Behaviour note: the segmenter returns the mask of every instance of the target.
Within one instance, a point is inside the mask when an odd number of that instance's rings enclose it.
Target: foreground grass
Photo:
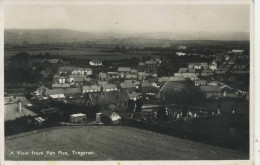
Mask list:
[[[33,132],[7,137],[5,139],[5,159],[8,160],[203,160],[203,159],[207,160],[248,159],[248,154],[237,151],[227,149],[182,139],[169,136],[140,129],[122,126],[86,126],[82,127],[60,127]],[[81,152],[90,152],[82,156],[73,154],[73,150]],[[17,155],[17,151],[22,151],[29,152],[29,155]],[[43,155],[32,155],[31,151],[39,152],[43,152]],[[46,154],[48,151],[56,153],[53,155]],[[63,151],[63,155],[62,153],[57,151]],[[11,154],[13,150],[14,154]]]

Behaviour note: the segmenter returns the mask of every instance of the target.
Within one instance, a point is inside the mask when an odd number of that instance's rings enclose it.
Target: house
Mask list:
[[[100,72],[98,76],[100,81],[106,81],[107,79],[107,74],[103,72]]]
[[[216,81],[213,81],[206,83],[211,86],[216,86],[220,85],[220,82]]]
[[[25,122],[29,120],[27,119],[33,119],[31,118],[36,116],[38,115],[25,107],[24,108],[24,104],[28,102],[28,101],[25,97],[23,98],[19,98],[19,99],[12,102],[9,102],[4,105],[4,121],[7,122],[11,122],[16,120],[17,119],[25,119]],[[10,100],[10,97],[5,97],[5,102],[7,102],[7,100]]]
[[[136,85],[134,83],[130,82],[122,82],[120,85],[121,88],[128,91],[135,91],[136,89]]]
[[[53,83],[56,84],[64,84],[69,82],[69,79],[66,77],[68,76],[66,76],[55,74],[53,77]]]
[[[131,92],[133,93],[128,92],[128,96],[130,100],[131,99],[135,101],[136,100],[142,96],[142,93],[137,93]]]
[[[57,71],[58,74],[61,75],[67,75],[71,74],[71,73],[73,69],[73,67],[71,66],[65,66],[63,67],[59,67]]]
[[[73,123],[80,123],[86,121],[87,117],[86,114],[78,113],[79,114],[74,114],[70,115],[70,122]]]
[[[54,99],[63,99],[67,96],[80,94],[82,93],[82,89],[80,88],[57,88],[51,89],[45,88],[43,93],[41,94],[44,96],[48,96]]]
[[[88,63],[92,66],[102,66],[102,62],[99,60],[92,60]]]
[[[147,76],[151,75],[145,72],[138,72],[138,80],[146,80]]]
[[[187,54],[183,52],[176,52],[176,55],[179,56],[185,56]]]
[[[194,68],[180,68],[178,72],[181,73],[195,73],[196,72]]]
[[[92,69],[90,68],[85,68],[75,67],[69,66],[65,66],[63,67],[59,67],[58,70],[58,74],[61,75],[69,75],[73,74],[78,75],[92,75]]]
[[[202,70],[201,75],[202,76],[210,76],[214,75],[214,72],[213,71],[209,69],[204,69],[206,70]]]
[[[131,68],[129,67],[118,67],[118,72],[119,78],[126,78],[126,76],[131,74]]]
[[[107,75],[108,79],[115,79],[119,78],[118,73],[119,72],[107,72]]]
[[[217,64],[215,60],[214,59],[211,65],[209,65],[209,69],[211,69],[213,71],[217,70]]]
[[[99,105],[106,105],[110,104],[119,105],[127,105],[128,99],[129,99],[128,95],[126,91],[123,90],[121,91],[103,92],[101,91],[97,93],[89,93],[86,98],[86,102],[85,102],[88,107],[91,107]]]
[[[153,85],[153,83],[147,82],[141,82],[140,87],[141,92],[144,93],[153,93],[157,92],[157,87],[156,89]]]
[[[244,52],[244,50],[233,49],[232,52],[232,53],[237,54],[243,54]]]
[[[197,77],[198,73],[182,73],[182,76],[185,78],[192,80],[197,80],[198,78]]]
[[[121,124],[121,118],[116,112],[110,111],[105,111],[101,112],[101,122],[102,122],[107,125],[116,125]]]
[[[82,92],[85,93],[99,92],[100,92],[100,90],[101,86],[97,85],[93,85],[89,86],[83,86],[82,88]]]
[[[150,59],[152,60],[148,60],[144,62],[145,64],[145,69],[146,67],[145,71],[148,73],[157,73],[158,72],[158,68],[161,62],[159,59]]]
[[[160,82],[173,81],[185,81],[185,78],[182,76],[177,77],[173,76],[169,77],[163,77],[159,78],[158,82],[159,81]]]
[[[204,93],[205,93],[206,97],[209,98],[214,97],[216,98],[221,97],[221,90],[219,86],[213,86],[207,85],[205,86],[200,86],[200,91]]]
[[[187,48],[187,46],[183,45],[179,45],[178,48],[180,50],[186,50]]]
[[[69,82],[72,84],[84,84],[82,83],[86,81],[86,75],[69,75]]]
[[[167,92],[165,93],[173,91],[178,91],[178,92],[183,90],[185,87],[186,86],[185,81],[173,82],[175,81],[169,81],[165,82],[165,83],[160,90],[160,92]]]
[[[47,63],[53,65],[51,66],[57,67],[61,66],[63,64],[63,60],[61,59],[47,59],[43,61],[43,63]]]
[[[196,87],[197,86],[206,85],[207,81],[205,80],[195,80],[194,82]]]
[[[202,63],[189,63],[188,67],[190,68],[199,69],[197,70],[203,69],[207,69],[208,67],[208,63],[204,62],[200,62]]]
[[[71,74],[88,75],[92,75],[92,69],[90,68],[80,68],[74,67],[76,68],[72,68]]]
[[[238,98],[239,96],[238,91],[236,89],[229,87],[231,86],[226,85],[222,85],[221,87],[220,85],[221,92],[223,97]]]
[[[68,83],[54,83],[53,85],[52,83],[52,88],[69,88],[70,86],[70,84]]]
[[[107,92],[116,91],[118,90],[117,85],[113,84],[104,84],[100,86],[103,88],[103,92]],[[101,88],[101,90],[102,90],[102,89]]]

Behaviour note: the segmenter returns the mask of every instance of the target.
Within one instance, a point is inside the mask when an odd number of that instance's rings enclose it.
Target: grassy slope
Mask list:
[[[27,133],[5,138],[5,156],[7,160],[158,160],[168,159],[171,160],[200,160],[204,159],[208,160],[223,159],[247,159],[248,154],[218,147],[185,140],[148,131],[122,126],[91,126],[87,127],[65,127],[43,130],[39,131],[37,134],[33,133]],[[15,152],[20,150],[23,151],[57,151],[61,150],[69,152],[70,156],[30,156],[10,156],[11,151]],[[72,150],[81,151],[94,151],[96,155],[86,156],[76,156],[71,153]]]

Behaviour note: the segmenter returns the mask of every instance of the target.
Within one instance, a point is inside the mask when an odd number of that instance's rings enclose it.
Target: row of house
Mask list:
[[[62,67],[59,67],[58,70],[58,74],[61,75],[92,75],[92,69],[90,68],[74,67],[72,66],[66,66]]]

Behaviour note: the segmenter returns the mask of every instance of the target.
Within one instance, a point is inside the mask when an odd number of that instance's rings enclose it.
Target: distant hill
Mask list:
[[[126,41],[129,40],[132,42],[136,40],[152,40],[212,40],[233,40],[238,41],[249,40],[249,33],[243,32],[194,32],[167,33],[162,32],[154,33],[93,33],[64,29],[6,29],[4,35],[5,33],[4,39],[5,43],[14,44],[21,44],[25,42],[31,44],[48,43],[77,42],[96,41],[105,40],[109,41],[122,40]]]

